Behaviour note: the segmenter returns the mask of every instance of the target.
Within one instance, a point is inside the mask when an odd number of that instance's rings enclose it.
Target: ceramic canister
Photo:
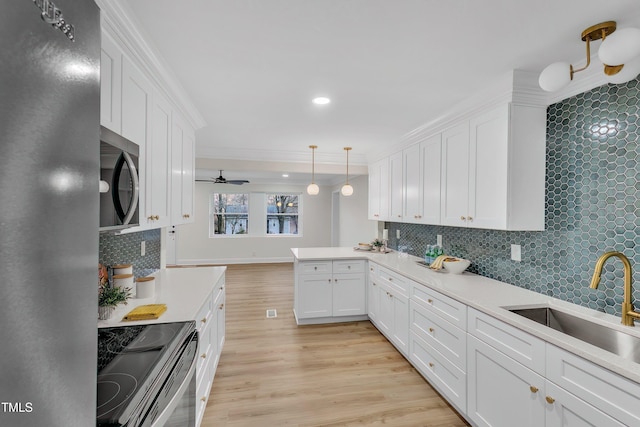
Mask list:
[[[122,264],[118,265],[115,265],[111,268],[113,268],[113,275],[133,274],[132,265],[133,264]]]
[[[131,295],[135,295],[136,292],[134,284],[134,279],[133,274],[118,274],[113,276],[113,286],[121,288],[131,288]]]
[[[155,290],[155,277],[144,277],[136,279],[136,298],[149,298],[154,296]]]

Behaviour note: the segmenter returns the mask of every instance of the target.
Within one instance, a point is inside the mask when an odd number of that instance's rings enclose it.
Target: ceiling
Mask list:
[[[225,167],[225,160],[253,160],[252,171],[269,162],[310,163],[310,144],[317,144],[316,159],[320,169],[323,164],[345,164],[344,146],[351,146],[350,161],[354,167],[367,164],[367,158],[398,142],[403,135],[429,121],[513,69],[539,72],[548,64],[562,59],[577,64],[584,62],[585,46],[579,35],[586,27],[607,20],[616,20],[619,27],[640,27],[640,3],[636,0],[482,0],[184,0],[119,0],[133,15],[141,33],[160,54],[207,123],[196,134],[196,158],[209,160],[209,168],[198,167],[200,176],[217,176],[220,167],[236,178],[233,168]],[[325,106],[312,105],[311,99],[322,94],[333,101]]]

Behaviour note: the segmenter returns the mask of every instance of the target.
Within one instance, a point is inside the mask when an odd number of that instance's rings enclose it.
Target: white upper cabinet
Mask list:
[[[385,207],[382,195],[374,192],[379,201],[377,211],[389,210],[388,219],[370,215],[370,219],[504,230],[537,231],[544,230],[545,153],[546,139],[546,104],[537,84],[537,77],[532,73],[515,71],[496,89],[497,99],[487,99],[477,96],[440,120],[409,134],[413,144],[377,163],[388,162],[390,175],[389,200]],[[402,193],[402,209],[396,208]],[[398,176],[403,176],[401,187]]]
[[[421,169],[420,146],[418,143],[402,151],[403,160],[404,190],[403,222],[416,223],[421,221],[423,213],[422,210],[422,192]]]
[[[402,152],[398,152],[389,158],[390,194],[389,192],[390,204],[390,220],[398,222],[402,220],[403,216],[403,159]]]
[[[194,170],[194,140],[193,132],[178,114],[174,114],[172,122],[171,165],[171,225],[178,225],[193,222],[195,218],[193,214]]]
[[[102,125],[119,134],[121,133],[121,111],[122,79],[122,52],[113,39],[105,30],[102,31],[101,54],[100,72],[101,88],[100,98],[101,106],[100,121]]]
[[[170,181],[171,142],[172,124],[172,110],[170,104],[163,95],[156,90],[153,97],[151,142],[147,148],[147,178],[146,187],[147,191],[146,200],[147,213],[146,222],[154,228],[168,226],[170,222],[170,205],[169,201]]]
[[[442,138],[441,134],[437,134],[420,143],[420,179],[421,185],[420,194],[422,197],[422,216],[418,222],[425,224],[441,224],[441,168]]]
[[[389,178],[389,159],[386,158],[369,166],[369,219],[383,221],[388,220],[390,211],[389,196],[390,183]]]
[[[144,41],[136,39],[139,35],[127,31],[125,24],[117,22],[121,12],[113,3],[100,1],[102,34],[101,71],[101,124],[137,144],[140,152],[138,168],[140,187],[139,215],[140,225],[123,232],[132,232],[180,224],[193,221],[195,152],[195,133],[193,124],[203,120],[179,94],[175,83],[167,79],[154,54],[145,51],[148,47]]]
[[[470,154],[469,139],[469,123],[463,123],[443,132],[442,136],[441,179],[441,220],[443,225],[464,226],[471,222],[473,218],[468,218],[469,178],[469,158]]]

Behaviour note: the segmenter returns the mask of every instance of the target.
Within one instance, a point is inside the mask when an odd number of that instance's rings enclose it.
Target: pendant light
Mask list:
[[[311,145],[308,147],[312,149],[312,178],[311,182],[308,186],[307,189],[307,193],[310,195],[315,195],[319,194],[319,186],[314,182],[315,174],[315,149],[318,147],[315,145]]]
[[[347,156],[347,165],[346,182],[343,186],[341,190],[341,194],[344,196],[351,196],[353,193],[353,188],[349,183],[348,179],[349,175],[349,171],[348,167],[349,163],[348,158],[349,160],[349,151],[353,148],[349,147],[344,147],[345,152],[346,150]]]

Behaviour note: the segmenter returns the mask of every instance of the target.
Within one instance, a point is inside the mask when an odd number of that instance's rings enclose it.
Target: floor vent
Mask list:
[[[266,317],[269,318],[275,318],[277,317],[277,313],[276,309],[267,309],[266,312]]]

